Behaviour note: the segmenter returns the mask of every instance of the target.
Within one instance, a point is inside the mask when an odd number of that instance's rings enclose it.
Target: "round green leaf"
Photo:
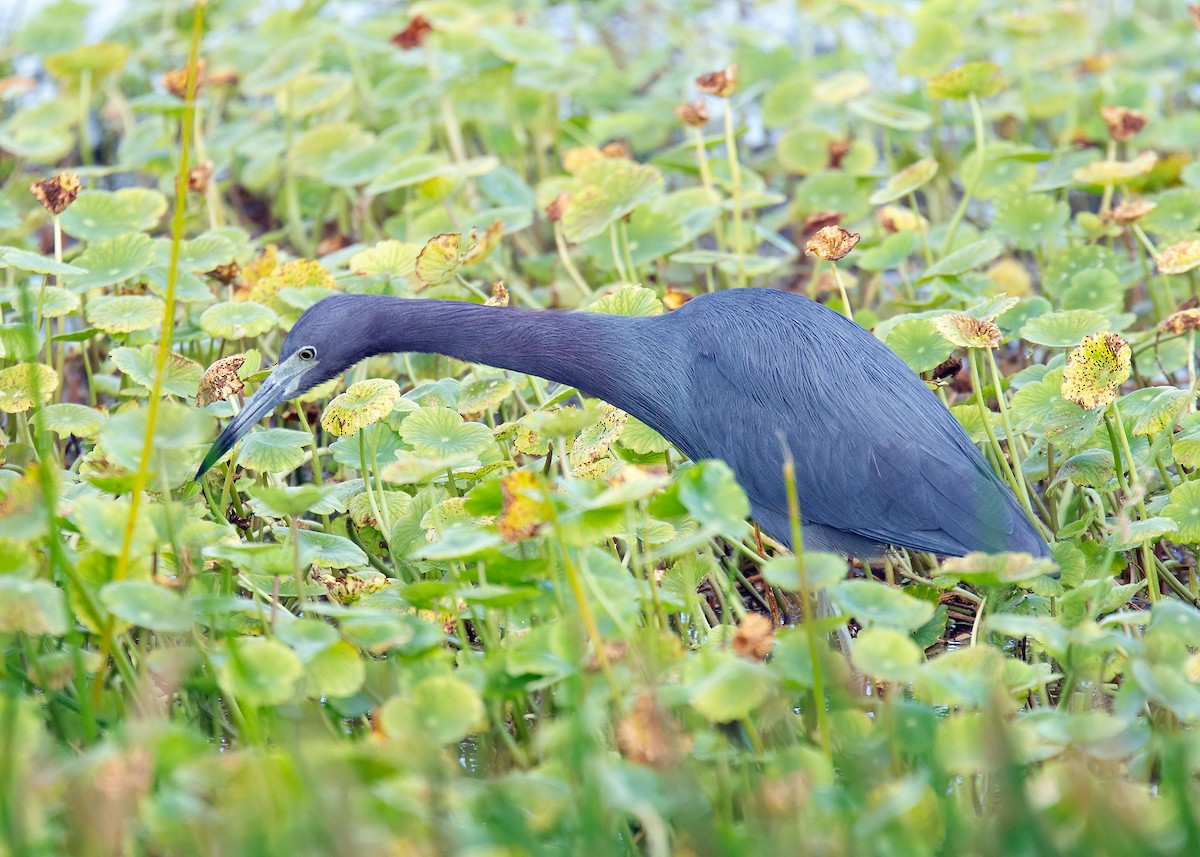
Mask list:
[[[33,635],[46,634],[60,636],[68,633],[67,615],[62,590],[47,581],[22,579],[11,575],[1,575],[0,580],[0,631],[5,633],[20,632]]]
[[[932,603],[914,597],[901,590],[873,580],[854,579],[843,581],[828,590],[830,599],[847,614],[853,617],[862,625],[881,625],[910,631],[920,627],[932,618],[935,608]]]
[[[157,345],[146,345],[138,347],[123,346],[112,350],[112,358],[118,369],[148,390],[152,389],[156,372],[159,349]],[[167,354],[162,385],[163,393],[190,399],[195,396],[204,371],[200,364],[172,351]]]
[[[88,273],[86,268],[58,262],[54,259],[15,247],[0,247],[0,268],[12,267],[16,269],[38,274],[46,274],[58,277],[83,275]]]
[[[392,240],[384,240],[366,250],[361,251],[352,256],[349,263],[350,270],[360,276],[390,279],[413,276],[417,257],[423,248],[419,245]]]
[[[42,408],[32,421],[40,429],[52,431],[60,437],[76,436],[82,438],[90,438],[98,433],[106,417],[98,411],[80,404],[70,403],[56,403]]]
[[[625,285],[612,292],[601,297],[586,308],[590,311],[614,315],[633,316],[650,316],[662,314],[664,306],[653,291],[636,285]]]
[[[408,697],[394,697],[385,703],[381,712],[381,720],[384,731],[392,736],[409,736],[411,741],[416,735],[436,745],[458,742],[485,723],[486,712],[481,698],[474,688],[457,678],[446,676],[430,676],[419,681]]]
[[[217,659],[217,677],[223,691],[235,697],[241,704],[253,706],[279,705],[289,701],[295,692],[296,685],[303,675],[303,664],[293,651],[279,641],[258,637],[239,637],[235,644],[231,638],[226,651]]]
[[[704,659],[702,674],[691,683],[690,702],[697,711],[712,722],[719,723],[734,721],[747,717],[768,697],[774,685],[774,678],[764,665],[725,651],[716,656]]]
[[[161,325],[165,309],[163,301],[149,295],[120,295],[118,296],[102,296],[89,302],[86,312],[87,318],[90,324],[109,334],[121,334],[154,328]]]
[[[434,458],[447,458],[452,456],[477,455],[493,446],[494,438],[490,429],[481,423],[467,422],[453,409],[440,408],[423,408],[409,415],[400,426],[400,435],[405,442],[412,446],[418,455]]]
[[[515,389],[515,385],[509,378],[503,377],[473,379],[467,382],[460,389],[459,399],[456,408],[459,414],[465,417],[479,416],[494,411]]]
[[[1022,326],[1020,333],[1021,338],[1031,343],[1051,347],[1067,348],[1077,346],[1084,338],[1109,329],[1111,324],[1107,316],[1094,310],[1081,309],[1058,311],[1045,314],[1031,319]]]
[[[663,192],[663,177],[657,168],[622,158],[606,158],[589,165],[581,171],[580,178],[584,185],[583,189],[573,195],[563,214],[561,223],[565,237],[573,243],[580,243],[602,234],[613,222],[629,213],[635,208]]]
[[[1200,481],[1185,481],[1171,491],[1170,499],[1163,512],[1177,523],[1178,528],[1173,540],[1188,544],[1200,544]]]
[[[851,652],[855,667],[864,674],[884,681],[907,682],[924,660],[923,652],[908,635],[890,628],[870,627],[862,630],[855,639]]]
[[[1066,226],[1070,213],[1066,202],[1057,200],[1049,194],[1029,194],[1019,196],[1000,206],[993,221],[992,232],[1006,238],[1019,249],[1031,250],[1057,238],[1060,231]]]
[[[365,665],[357,649],[343,641],[338,641],[315,655],[304,664],[303,692],[307,696],[315,698],[322,697],[342,698],[352,696],[362,688],[366,675]]]
[[[946,360],[954,350],[954,346],[938,332],[931,320],[920,318],[904,320],[893,327],[887,336],[886,345],[916,372],[920,373],[932,370]]]
[[[65,232],[81,240],[91,244],[131,233],[141,232],[155,227],[167,205],[166,199],[160,192],[138,189],[113,192],[97,190],[85,190],[80,193],[73,204],[61,215],[62,226]]]
[[[238,465],[251,470],[275,473],[289,472],[303,464],[305,457],[304,448],[311,443],[311,436],[305,431],[277,428],[269,428],[256,431],[245,437],[241,442],[237,461]]]
[[[35,306],[40,306],[41,317],[48,318],[56,318],[70,315],[80,308],[81,300],[77,295],[61,287],[46,286],[33,301]]]
[[[191,611],[186,601],[175,592],[165,586],[146,580],[118,580],[106,584],[100,591],[100,600],[113,615],[136,626],[160,633],[185,633],[191,629],[193,621]]]
[[[231,340],[257,337],[271,330],[278,322],[278,317],[274,311],[264,305],[251,301],[229,301],[215,304],[204,311],[200,319],[200,326],[209,336]]]
[[[1003,251],[1003,244],[992,238],[985,238],[962,247],[950,253],[926,269],[920,279],[926,280],[936,277],[955,277],[982,266],[998,257]]]
[[[86,269],[88,273],[70,278],[67,284],[73,291],[80,292],[111,285],[137,276],[152,263],[154,255],[153,241],[143,233],[130,233],[99,242],[88,247],[74,262],[78,267]]]

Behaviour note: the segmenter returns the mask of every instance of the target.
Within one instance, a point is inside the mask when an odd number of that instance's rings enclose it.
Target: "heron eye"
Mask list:
[[[298,357],[302,360],[306,361],[313,360],[316,355],[315,349],[311,347],[303,347],[297,353]]]

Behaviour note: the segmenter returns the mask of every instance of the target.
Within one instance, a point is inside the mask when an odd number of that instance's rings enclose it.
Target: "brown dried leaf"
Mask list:
[[[1118,105],[1105,105],[1100,108],[1101,116],[1107,126],[1109,135],[1113,140],[1121,142],[1129,140],[1142,130],[1146,123],[1146,116],[1139,111]]]
[[[509,305],[509,293],[503,281],[498,279],[493,285],[492,292],[492,296],[485,301],[485,305],[490,306],[499,306],[501,307]]]
[[[709,121],[709,113],[706,103],[701,100],[678,105],[674,108],[674,112],[684,124],[693,127],[702,127]]]
[[[735,63],[722,70],[702,74],[695,79],[695,83],[699,91],[705,94],[713,95],[723,98],[727,98],[736,90],[738,67]]]
[[[1159,271],[1165,274],[1179,274],[1188,272],[1200,266],[1200,240],[1189,240],[1173,244],[1161,250],[1156,259],[1156,264]]]
[[[241,273],[241,269],[235,259],[226,264],[220,265],[205,274],[225,285],[229,285],[235,281]]]
[[[571,194],[563,193],[557,196],[546,208],[545,210],[548,221],[552,223],[559,221],[562,217],[571,200]]]
[[[214,164],[210,161],[206,161],[188,171],[188,189],[194,192],[199,192],[203,193],[207,189],[209,181],[214,173]]]
[[[861,235],[857,233],[852,233],[839,226],[826,226],[817,231],[808,241],[806,245],[806,253],[831,262],[840,260],[846,256],[861,239]]]
[[[1147,214],[1156,207],[1156,203],[1143,199],[1133,199],[1125,198],[1108,213],[1112,220],[1121,224],[1128,224],[1134,222]]]
[[[1001,332],[994,322],[982,320],[966,314],[949,314],[932,319],[934,326],[941,335],[958,347],[973,348],[998,348],[1002,339]]]
[[[667,289],[662,298],[662,303],[665,309],[669,311],[677,309],[687,302],[696,297],[689,292],[672,289]]]
[[[411,19],[404,29],[395,34],[390,41],[402,50],[410,50],[420,47],[425,41],[429,34],[433,31],[433,27],[429,20],[422,15],[418,14]]]
[[[188,73],[188,67],[184,66],[164,73],[162,77],[163,86],[173,96],[180,99],[185,99]],[[201,57],[196,64],[196,75],[195,90],[198,94],[205,80],[206,62]]]
[[[1162,331],[1176,334],[1180,334],[1192,330],[1200,329],[1200,309],[1193,307],[1179,310],[1166,318],[1161,325]]]
[[[80,182],[77,173],[63,172],[50,179],[46,179],[33,182],[29,187],[30,191],[41,205],[54,216],[58,216],[74,202],[80,190]]]
[[[754,660],[765,660],[774,646],[773,624],[770,618],[758,613],[748,613],[739,624],[732,640],[732,647],[735,653]]]
[[[203,407],[217,401],[226,400],[243,392],[244,384],[237,374],[246,359],[241,355],[232,355],[218,360],[209,366],[202,377],[195,399],[195,406]]]
[[[647,691],[639,696],[630,712],[618,722],[616,729],[616,741],[619,750],[624,757],[634,762],[660,771],[669,769],[675,765],[686,746],[679,723],[672,717],[660,709],[653,694]]]

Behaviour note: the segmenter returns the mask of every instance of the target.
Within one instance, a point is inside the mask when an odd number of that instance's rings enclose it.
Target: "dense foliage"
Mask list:
[[[0,413],[0,839],[10,855],[755,854],[1200,854],[1200,579],[1200,449],[1194,308],[1200,259],[1200,12],[1177,3],[807,2],[796,4],[456,2],[385,4],[128,3],[98,32],[87,3],[59,0],[20,21],[0,54]],[[638,315],[670,311],[702,291],[748,285],[794,289],[854,316],[929,380],[1052,540],[1055,562],[1015,555],[944,560],[898,551],[871,569],[825,554],[788,555],[754,533],[743,493],[721,462],[687,463],[653,430],[613,408],[534,378],[425,355],[375,357],[278,413],[199,483],[191,479],[217,429],[261,379],[298,314],[334,289]]]

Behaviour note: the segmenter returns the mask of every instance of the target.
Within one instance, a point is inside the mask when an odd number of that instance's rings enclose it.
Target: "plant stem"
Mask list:
[[[726,98],[724,102],[724,123],[728,163],[730,172],[733,212],[733,251],[736,255],[737,277],[737,287],[746,286],[746,278],[744,254],[746,250],[743,231],[742,189],[740,178],[740,166],[734,130],[731,99]]]
[[[802,619],[806,633],[813,674],[813,692],[818,733],[822,751],[828,760],[832,761],[832,744],[826,705],[818,632],[814,623],[814,609],[804,556],[803,540],[794,459],[785,444],[783,471],[787,492],[787,499],[797,571],[800,579]]]
[[[969,371],[971,376],[974,395],[988,440],[996,459],[997,468],[1018,497],[1024,498],[1028,503],[1028,497],[1017,481],[1009,462],[998,442],[991,423],[992,413],[987,407],[982,394],[982,381],[977,358],[976,349],[967,349]]]
[[[148,471],[154,440],[168,355],[173,341],[175,308],[180,254],[185,215],[189,156],[194,119],[197,67],[206,4],[197,4],[194,9],[193,27],[187,67],[186,96],[183,119],[180,125],[181,147],[176,183],[176,193],[166,288],[164,316],[156,361],[155,374],[147,405],[147,425],[139,460],[130,493],[131,504],[114,575],[115,579],[123,579],[128,573],[129,556],[142,495],[148,482]]]
[[[972,115],[976,149],[975,154],[977,165],[977,171],[969,186],[964,187],[963,196],[950,221],[942,249],[943,256],[949,252],[953,245],[953,240],[982,174],[986,159],[986,145],[982,113],[976,96],[972,93],[969,98]]]

